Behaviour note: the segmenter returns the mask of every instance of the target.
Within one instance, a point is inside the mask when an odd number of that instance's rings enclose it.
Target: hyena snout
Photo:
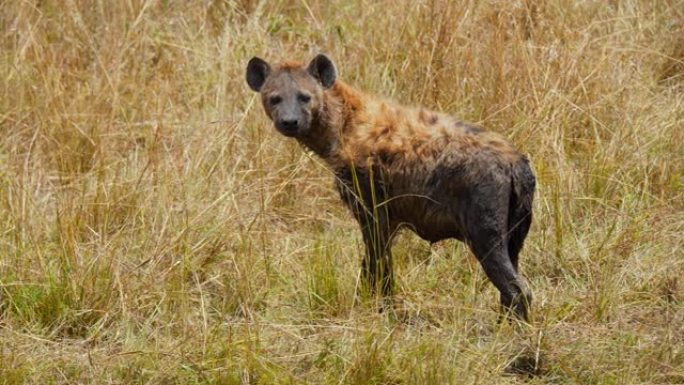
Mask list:
[[[275,106],[270,106],[269,115],[278,131],[282,134],[288,137],[298,137],[307,134],[310,128],[311,122],[311,110],[310,106],[299,102],[288,102],[284,101]]]

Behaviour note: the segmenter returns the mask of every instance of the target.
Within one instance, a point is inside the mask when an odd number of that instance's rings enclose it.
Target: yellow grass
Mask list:
[[[684,1],[327,1],[42,1],[0,0],[0,383],[235,384],[516,384],[605,384],[684,383]],[[407,233],[395,243],[398,312],[378,314],[372,301],[357,294],[362,246],[356,225],[340,203],[323,163],[274,131],[244,80],[245,63],[253,56],[308,60],[320,51],[335,59],[341,78],[366,91],[444,111],[504,134],[532,159],[538,179],[534,225],[521,256],[521,268],[535,294],[531,327],[497,324],[497,294],[470,253],[455,240],[432,247]]]

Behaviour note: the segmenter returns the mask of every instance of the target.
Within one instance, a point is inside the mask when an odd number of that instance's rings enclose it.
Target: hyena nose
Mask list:
[[[280,120],[278,125],[280,126],[281,130],[288,132],[293,132],[297,130],[298,126],[298,120],[296,119],[282,119],[284,120]]]

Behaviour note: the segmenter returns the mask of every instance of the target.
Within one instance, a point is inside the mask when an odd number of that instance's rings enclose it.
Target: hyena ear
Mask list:
[[[328,88],[332,86],[336,79],[336,70],[334,65],[332,61],[326,56],[322,54],[319,54],[312,60],[307,69],[309,73],[321,83],[324,88]]]
[[[246,79],[248,84],[253,91],[259,92],[265,81],[271,71],[271,67],[267,62],[262,59],[257,57],[253,57],[248,63],[246,73]]]

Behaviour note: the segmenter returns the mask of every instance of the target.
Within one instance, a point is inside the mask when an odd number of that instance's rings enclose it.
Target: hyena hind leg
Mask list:
[[[519,277],[508,253],[507,247],[503,242],[503,233],[496,236],[477,236],[469,240],[470,247],[480,263],[490,281],[493,283],[500,293],[500,301],[504,311],[510,312],[517,318],[527,322],[529,319],[529,308],[531,300],[531,296],[525,284]]]

